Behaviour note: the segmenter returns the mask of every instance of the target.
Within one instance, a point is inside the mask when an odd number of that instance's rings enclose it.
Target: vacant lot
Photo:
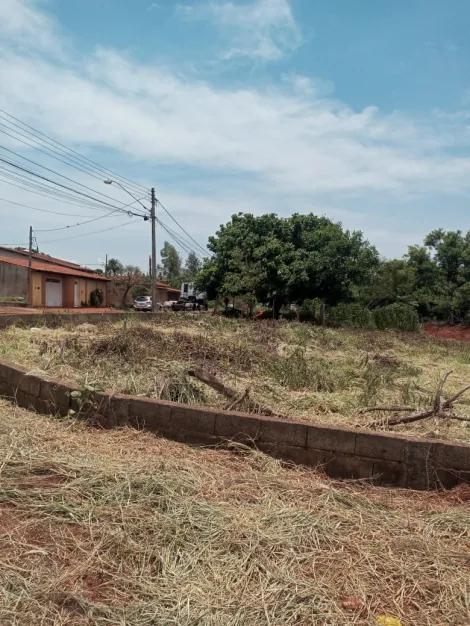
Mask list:
[[[381,405],[406,405],[420,409],[431,406],[439,379],[445,370],[453,370],[445,387],[443,397],[449,397],[470,382],[470,343],[441,341],[424,334],[401,334],[393,332],[364,332],[324,329],[304,324],[230,320],[204,315],[163,315],[155,322],[146,322],[144,316],[130,316],[128,320],[96,326],[27,329],[11,327],[0,334],[0,357],[22,364],[33,370],[42,370],[57,378],[99,389],[216,407],[229,407],[227,399],[187,375],[188,368],[195,366],[209,371],[242,395],[248,388],[250,397],[275,410],[282,416],[343,425],[366,425],[384,413],[359,414],[360,408]],[[394,427],[395,431],[470,442],[470,423],[432,418],[405,426]],[[456,412],[464,416],[470,414],[470,394],[462,397]],[[235,407],[245,409],[243,402]]]
[[[159,439],[148,433],[129,430],[99,431],[79,423],[34,415],[0,400],[0,623],[21,626],[135,625],[140,626],[316,626],[377,625],[378,615],[398,617],[404,626],[468,625],[470,582],[470,495],[468,485],[444,494],[394,491],[353,483],[335,483],[308,469],[282,467],[279,462],[253,451],[200,450]]]

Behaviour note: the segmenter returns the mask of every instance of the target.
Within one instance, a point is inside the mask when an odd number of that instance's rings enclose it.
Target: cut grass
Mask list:
[[[395,615],[406,626],[465,625],[469,624],[470,562],[469,486],[441,494],[380,489],[359,483],[336,483],[306,468],[288,468],[258,452],[240,449],[238,455],[222,450],[200,450],[159,439],[147,433],[130,430],[98,431],[81,423],[38,416],[0,401],[1,486],[0,491],[0,623],[21,626],[48,625],[225,626],[346,626],[374,625],[379,614]]]
[[[42,370],[59,379],[106,390],[220,408],[226,406],[226,399],[185,374],[190,367],[202,367],[242,394],[248,388],[253,399],[287,417],[350,426],[365,425],[371,421],[369,415],[359,415],[359,409],[366,406],[407,404],[420,408],[432,404],[432,397],[443,371],[453,369],[444,392],[452,395],[468,383],[470,376],[470,344],[440,341],[423,334],[322,329],[305,324],[232,320],[204,315],[162,315],[154,322],[132,317],[112,324],[72,326],[32,329],[11,327],[0,334],[0,357]],[[432,418],[411,425],[395,427],[394,431],[470,442],[470,428],[462,422]],[[470,414],[470,397],[463,396],[458,408],[462,415]]]

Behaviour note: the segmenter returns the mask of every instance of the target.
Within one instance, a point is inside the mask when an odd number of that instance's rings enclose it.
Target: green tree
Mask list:
[[[161,257],[161,263],[159,275],[162,280],[170,283],[173,281],[179,281],[182,273],[182,261],[180,256],[175,247],[166,240],[160,253]]]
[[[343,230],[341,224],[335,223],[324,217],[295,214],[288,218],[280,218],[274,214],[256,216],[241,213],[233,216],[229,223],[220,227],[215,236],[209,239],[209,248],[214,256],[206,260],[198,277],[197,286],[205,290],[209,298],[250,294],[262,303],[273,302],[277,312],[284,303],[302,301],[307,298],[319,298],[331,304],[352,298],[354,285],[367,282],[379,262],[377,250],[362,238],[362,233]]]
[[[108,260],[106,274],[109,276],[118,276],[122,274],[124,269],[124,266],[118,259],[112,258]]]
[[[194,279],[200,270],[202,266],[202,262],[201,261],[194,251],[190,251],[186,260],[185,267],[185,277],[189,280]]]

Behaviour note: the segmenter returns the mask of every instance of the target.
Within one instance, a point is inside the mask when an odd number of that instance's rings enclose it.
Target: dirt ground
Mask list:
[[[453,340],[470,342],[470,327],[466,326],[439,326],[435,324],[423,324],[423,330],[427,333],[439,339],[448,339]]]

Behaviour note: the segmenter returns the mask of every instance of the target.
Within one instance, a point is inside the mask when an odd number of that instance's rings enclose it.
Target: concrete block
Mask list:
[[[220,446],[221,444],[220,438],[203,432],[188,431],[183,433],[185,443],[192,445],[205,446],[215,447],[216,446]]]
[[[241,442],[252,441],[256,441],[259,439],[261,427],[260,419],[256,417],[240,413],[218,413],[215,422],[215,434],[223,438]]]
[[[215,428],[215,420],[217,415],[217,411],[209,409],[205,409],[182,405],[173,404],[171,411],[170,430],[192,431],[203,432],[209,434],[214,434]]]
[[[459,470],[470,471],[470,445],[456,444],[440,442],[436,442],[434,452],[434,459],[437,467],[450,468]]]
[[[426,490],[435,488],[436,484],[436,473],[435,468],[434,455],[436,444],[425,440],[410,440],[406,441],[405,450],[405,461],[407,468],[407,487],[418,490]]]
[[[333,428],[325,426],[313,425],[308,425],[307,447],[341,453],[353,454],[355,450],[356,435],[356,431],[352,429],[340,428]]]
[[[103,412],[114,426],[123,426],[129,421],[129,398],[119,394],[112,396],[106,396],[107,400],[104,404]]]
[[[52,404],[53,407],[62,414],[66,414],[71,406],[71,400],[70,393],[74,390],[70,387],[67,387],[55,381],[51,381],[43,380],[40,387],[40,395],[41,399],[45,400]]]
[[[261,428],[260,437],[260,442],[265,443],[284,444],[299,447],[306,447],[307,443],[307,439],[308,425],[298,422],[276,418],[266,418],[260,421]]]
[[[132,425],[137,428],[147,428],[151,430],[156,430],[169,427],[172,406],[164,402],[148,399],[143,399],[133,398],[129,400],[127,418]],[[120,406],[121,415],[125,413],[124,402]],[[118,406],[120,401],[123,398],[118,398]]]
[[[380,460],[386,460],[400,462],[404,461],[406,439],[385,434],[370,432],[372,433],[356,432],[356,443],[354,452],[359,456],[369,457]]]
[[[400,487],[405,487],[407,483],[407,468],[406,464],[395,461],[385,460],[373,460],[373,466],[372,479],[374,484],[395,486]]]
[[[20,378],[19,383],[19,389],[32,396],[39,397],[40,393],[41,378],[29,374],[25,374]]]
[[[336,454],[333,458],[326,462],[324,466],[325,473],[332,478],[351,479],[370,479],[373,475],[373,460],[346,454]]]
[[[256,447],[263,452],[277,459],[290,463],[312,467],[316,467],[324,465],[327,461],[331,459],[331,453],[327,451],[291,446],[283,444],[267,443],[258,442]]]

